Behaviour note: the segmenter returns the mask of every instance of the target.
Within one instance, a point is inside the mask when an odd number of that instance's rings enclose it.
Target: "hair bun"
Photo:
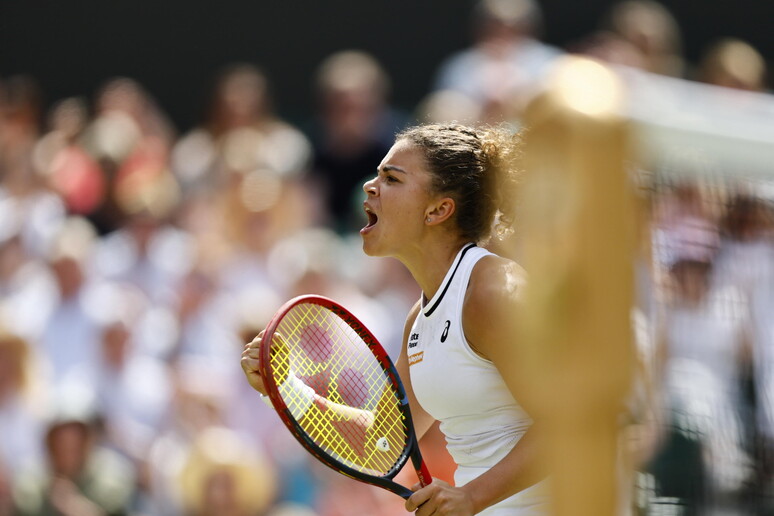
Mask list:
[[[432,176],[431,189],[454,197],[457,207],[455,218],[462,236],[472,241],[481,242],[489,239],[492,235],[501,237],[508,233],[515,216],[515,191],[520,173],[521,149],[521,136],[508,125],[473,127],[454,123],[420,125],[408,129],[397,136],[397,140],[407,140],[422,150]]]

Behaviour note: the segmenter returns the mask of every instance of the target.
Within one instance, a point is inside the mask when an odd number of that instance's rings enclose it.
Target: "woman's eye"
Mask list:
[[[385,176],[385,181],[388,183],[393,183],[397,182],[397,180],[394,176],[390,175],[386,175],[388,176]]]

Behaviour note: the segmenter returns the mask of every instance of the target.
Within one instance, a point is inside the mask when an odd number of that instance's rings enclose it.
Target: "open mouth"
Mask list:
[[[368,220],[367,224],[365,227],[365,229],[373,227],[377,222],[378,220],[378,216],[372,211],[368,208],[366,206],[365,210]]]

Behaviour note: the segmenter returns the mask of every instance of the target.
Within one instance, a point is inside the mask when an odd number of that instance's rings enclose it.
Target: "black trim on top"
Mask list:
[[[422,310],[425,317],[429,317],[433,312],[438,307],[449,287],[459,266],[463,259],[465,254],[472,248],[477,247],[475,243],[471,243],[460,252],[459,258],[441,293],[428,311]]]

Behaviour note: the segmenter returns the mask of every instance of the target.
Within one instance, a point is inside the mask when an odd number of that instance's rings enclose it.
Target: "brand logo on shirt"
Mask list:
[[[417,333],[412,333],[409,338],[408,347],[409,348],[413,348],[417,346],[418,344],[419,338],[419,334]]]
[[[443,332],[440,338],[440,342],[445,342],[448,336],[448,332],[450,327],[450,320],[446,320]]]
[[[408,356],[408,360],[409,366],[412,366],[423,361],[423,356],[424,352],[421,351],[419,352]]]

